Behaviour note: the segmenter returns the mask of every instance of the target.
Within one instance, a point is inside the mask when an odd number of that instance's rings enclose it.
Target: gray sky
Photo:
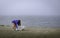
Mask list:
[[[0,0],[0,15],[60,15],[60,0]]]

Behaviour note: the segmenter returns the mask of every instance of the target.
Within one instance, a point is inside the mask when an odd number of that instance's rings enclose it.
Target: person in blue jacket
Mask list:
[[[18,30],[18,26],[21,26],[21,20],[14,20],[12,21],[13,25],[13,29],[15,30]]]

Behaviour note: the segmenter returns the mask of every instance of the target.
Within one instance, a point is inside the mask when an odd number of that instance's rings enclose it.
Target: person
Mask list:
[[[21,26],[21,20],[14,20],[12,21],[13,25],[13,29],[15,30],[18,30],[18,26]]]

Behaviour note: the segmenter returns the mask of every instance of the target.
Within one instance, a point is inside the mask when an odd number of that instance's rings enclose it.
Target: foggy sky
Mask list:
[[[60,0],[0,0],[0,15],[60,15]]]

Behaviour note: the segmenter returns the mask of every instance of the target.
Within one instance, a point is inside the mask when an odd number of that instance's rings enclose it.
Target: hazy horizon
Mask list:
[[[11,27],[12,23],[12,20],[16,19],[20,19],[22,22],[21,21],[22,25],[27,26],[31,26],[44,27],[60,27],[60,16],[1,16],[0,19],[0,25],[10,25]]]

